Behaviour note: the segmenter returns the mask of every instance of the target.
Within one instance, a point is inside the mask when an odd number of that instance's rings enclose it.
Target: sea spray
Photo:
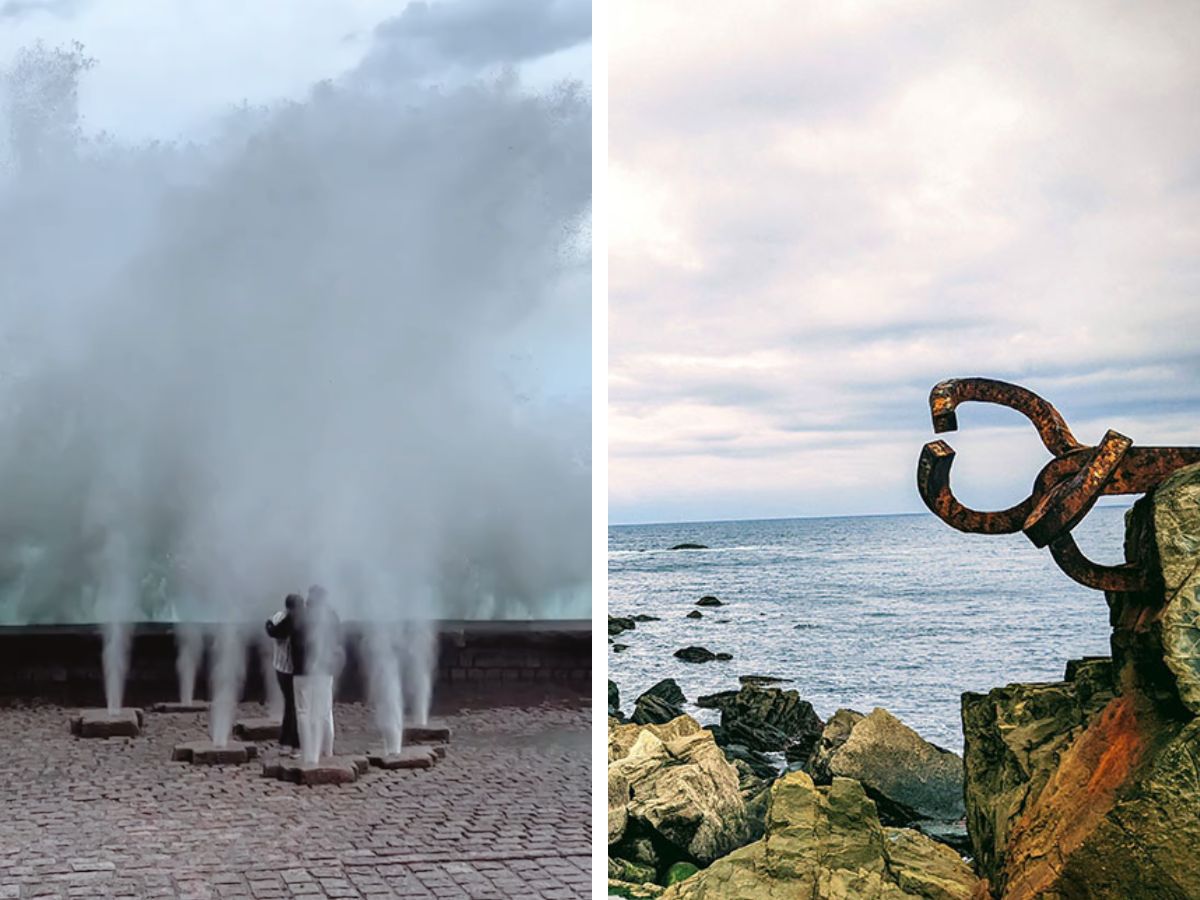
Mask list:
[[[533,95],[513,77],[438,88],[357,71],[322,83],[299,101],[240,111],[203,142],[136,144],[86,134],[74,101],[90,63],[80,51],[30,48],[5,73],[0,131],[0,298],[0,338],[7,372],[0,384],[0,479],[7,485],[0,530],[21,537],[0,547],[0,603],[26,621],[105,621],[108,703],[121,704],[130,622],[159,617],[158,596],[200,598],[180,613],[205,621],[262,622],[287,591],[328,579],[333,607],[364,621],[541,615],[546,597],[578,596],[574,615],[587,616],[590,569],[590,399],[588,395],[590,99],[575,86]],[[239,692],[245,655],[230,638],[213,646],[213,700]],[[427,715],[430,660],[418,644],[398,650],[418,715]],[[381,571],[386,585],[347,605],[335,573],[349,567]]]

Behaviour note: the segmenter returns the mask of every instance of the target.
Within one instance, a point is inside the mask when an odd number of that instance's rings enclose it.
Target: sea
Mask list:
[[[961,753],[960,694],[984,691],[1013,682],[1061,681],[1068,659],[1109,654],[1108,612],[1103,593],[1076,584],[1057,568],[1047,551],[1035,548],[1023,535],[990,536],[958,533],[930,514],[861,517],[809,518],[614,526],[609,527],[609,615],[658,617],[612,638],[608,646],[609,678],[619,687],[622,709],[628,716],[638,695],[663,678],[675,678],[688,699],[687,711],[704,723],[716,722],[717,713],[693,707],[696,696],[739,687],[738,676],[753,674],[787,679],[780,687],[797,690],[824,719],[843,706],[865,712],[883,706],[933,743]],[[1121,562],[1125,507],[1096,507],[1073,532],[1083,552],[1099,563]],[[674,651],[689,645],[732,654],[732,662],[687,663],[673,657]],[[714,595],[724,604],[713,609],[695,606],[701,596]],[[671,550],[681,542],[706,545],[704,550]],[[686,618],[698,608],[704,618]]]

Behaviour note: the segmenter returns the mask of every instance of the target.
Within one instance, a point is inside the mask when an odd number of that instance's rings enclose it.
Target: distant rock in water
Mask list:
[[[681,543],[669,548],[672,550],[692,550],[709,549],[706,545],[695,543]]]
[[[793,680],[778,677],[757,675],[750,674],[739,676],[739,683],[744,686],[748,685],[757,686],[767,686],[787,682]]]
[[[700,619],[704,616],[699,610],[693,610],[687,613],[687,618],[696,619]]]
[[[720,659],[732,659],[732,656],[728,654],[716,654],[704,647],[692,646],[679,649],[673,655],[677,658],[684,661],[694,663],[700,663],[719,660]]]
[[[715,654],[716,661],[731,661],[733,658],[732,654],[725,652],[719,652]]]
[[[633,618],[610,616],[608,618],[608,632],[609,636],[619,634],[627,630],[633,630],[636,626],[636,622]]]
[[[620,643],[612,643],[611,649],[614,653],[618,653],[622,652],[627,649],[629,645],[624,644]]]
[[[700,598],[696,603],[697,606],[708,607],[717,607],[725,605],[716,596],[707,595]]]
[[[661,621],[660,617],[653,616],[646,614],[638,614],[632,617],[635,622],[642,622]]]

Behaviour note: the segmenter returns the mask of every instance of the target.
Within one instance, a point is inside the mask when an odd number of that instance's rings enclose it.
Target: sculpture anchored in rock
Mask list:
[[[987,378],[967,378],[942,381],[931,390],[930,405],[935,433],[957,430],[956,407],[966,401],[988,402],[1012,408],[1030,419],[1053,458],[1037,475],[1030,497],[1003,511],[978,511],[962,505],[953,495],[948,481],[955,451],[941,439],[925,444],[918,463],[917,485],[925,505],[942,520],[960,531],[990,534],[1024,533],[1037,547],[1048,547],[1057,564],[1069,577],[1086,586],[1107,591],[1135,591],[1147,589],[1150,574],[1139,559],[1119,565],[1099,565],[1083,555],[1070,533],[1102,495],[1141,494],[1152,490],[1176,470],[1200,461],[1200,447],[1134,447],[1131,439],[1110,429],[1096,446],[1080,444],[1056,409],[1040,396],[1020,386]]]

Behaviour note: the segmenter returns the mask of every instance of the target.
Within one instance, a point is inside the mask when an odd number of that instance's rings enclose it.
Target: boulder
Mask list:
[[[694,646],[690,646],[675,651],[674,656],[681,660],[692,663],[701,663],[718,660],[718,655],[703,647]]]
[[[967,900],[980,888],[979,881],[955,852],[917,833],[904,830],[885,831],[861,785],[851,779],[835,778],[831,786],[817,787],[806,773],[797,770],[778,779],[770,790],[763,838],[735,851],[663,892],[663,900],[782,900],[803,897],[824,900],[904,900],[909,897],[936,900]]]
[[[661,621],[660,617],[658,617],[646,614],[638,614],[632,617],[635,622],[642,622]]]
[[[633,618],[627,617],[618,617],[609,615],[608,620],[608,635],[611,636],[636,628],[636,622]]]
[[[697,706],[701,708],[716,709],[723,709],[725,705],[732,703],[739,693],[737,690],[727,690],[708,695],[700,695],[695,701]]]
[[[888,824],[908,824],[918,820],[954,821],[964,818],[963,787],[963,763],[958,755],[924,740],[914,731],[884,709],[878,708],[852,725],[848,737],[828,756],[827,771],[833,777],[849,777],[859,781],[878,806],[881,818]]]
[[[703,618],[703,614],[698,610],[693,610],[688,612],[686,616],[688,618],[695,619],[699,619]]]
[[[682,706],[686,699],[682,691],[673,679],[666,679],[659,682],[637,698],[631,720],[638,725],[667,723],[683,714]]]
[[[1111,660],[1093,660],[1068,664],[1066,681],[1042,684],[1014,684],[982,694],[966,693],[961,697],[964,738],[964,786],[968,833],[979,874],[995,881],[1003,865],[1011,828],[1045,786],[1064,752],[1091,718],[1113,698]]]
[[[807,768],[818,784],[829,784],[832,779],[832,774],[829,770],[829,760],[835,750],[841,747],[849,736],[852,728],[865,717],[855,710],[842,708],[837,710],[825,724],[821,734],[813,749],[808,762]]]
[[[725,605],[716,596],[707,595],[700,598],[696,603],[697,606],[706,607],[719,607]]]
[[[745,804],[740,792],[737,770],[729,764],[709,733],[689,717],[682,716],[664,725],[614,725],[610,720],[608,773],[610,814],[609,845],[617,843],[630,828],[652,839],[658,847],[671,849],[675,861],[688,860],[703,864],[719,858],[749,840]],[[613,805],[623,805],[623,810],[613,815]],[[624,827],[614,828],[614,822],[624,819]]]
[[[620,653],[628,649],[628,645],[614,642],[611,646],[612,651],[615,653]]]
[[[753,750],[766,752],[785,751],[791,756],[806,759],[820,736],[823,725],[810,703],[801,699],[797,691],[749,686],[744,687],[728,700],[721,703],[721,732],[725,742],[742,744]]]

